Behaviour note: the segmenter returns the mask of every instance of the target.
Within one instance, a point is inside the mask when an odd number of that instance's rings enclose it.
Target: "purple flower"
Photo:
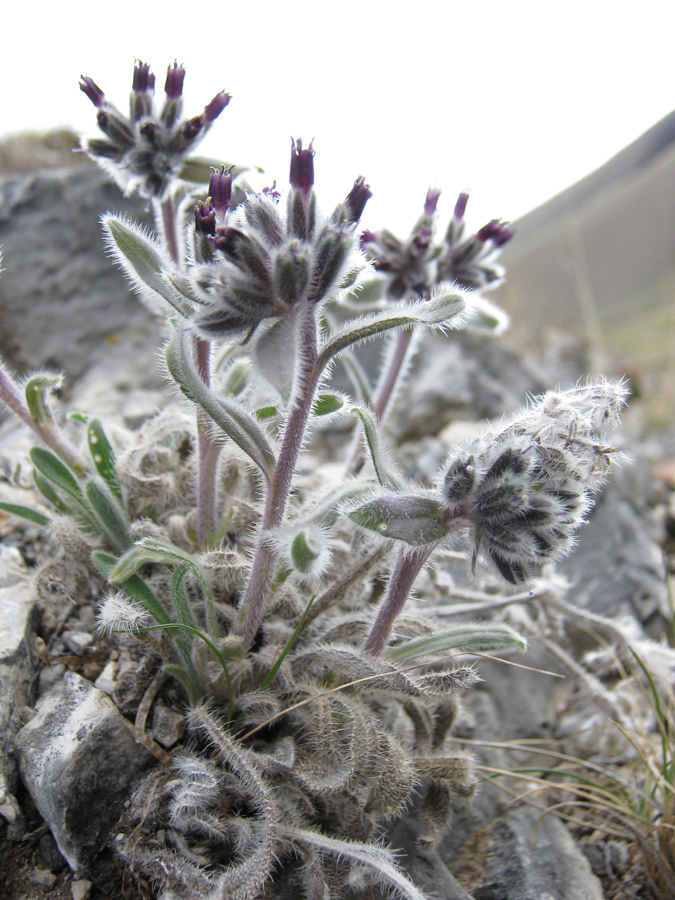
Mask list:
[[[315,155],[311,141],[308,148],[303,149],[302,143],[302,139],[298,138],[296,142],[292,138],[291,151],[290,176],[289,175],[290,184],[302,193],[303,197],[307,198],[314,184],[314,166],[313,159]]]
[[[103,92],[90,77],[81,76],[80,88],[97,108],[102,107],[105,101],[105,96]]]
[[[174,62],[174,64],[168,68],[165,86],[165,92],[170,100],[175,100],[182,96],[184,79],[185,75],[185,70]]]

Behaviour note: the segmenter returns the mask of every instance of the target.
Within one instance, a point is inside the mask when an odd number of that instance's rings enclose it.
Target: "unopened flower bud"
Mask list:
[[[204,110],[204,116],[208,124],[214,121],[227,106],[231,100],[231,96],[223,91],[220,91],[207,105]]]
[[[90,77],[81,76],[80,88],[97,108],[101,108],[105,101],[105,96],[103,92]]]
[[[467,498],[472,491],[476,478],[476,469],[473,455],[466,458],[459,457],[452,461],[445,474],[442,486],[442,491],[445,503],[452,512],[456,511]]]
[[[165,85],[165,92],[168,98],[172,100],[179,98],[182,94],[185,74],[185,70],[175,62],[173,65],[168,67]]]
[[[441,190],[436,188],[429,188],[424,205],[424,212],[426,216],[431,216],[435,213],[438,201],[441,194]]]
[[[215,236],[216,230],[216,214],[208,200],[206,202],[198,201],[194,209],[195,219],[195,229],[199,234]]]
[[[345,206],[348,213],[348,220],[354,224],[360,220],[367,202],[372,197],[372,193],[363,176],[359,176],[355,182],[345,201]]]
[[[298,138],[296,142],[292,138],[291,153],[290,174],[289,178],[290,184],[302,193],[305,198],[309,195],[314,183],[314,165],[313,160],[315,153],[312,146],[312,141],[307,149],[303,149],[302,144],[302,139]]]
[[[458,222],[464,218],[465,212],[469,197],[469,193],[465,191],[460,193],[455,206],[453,214],[453,218]]]
[[[154,91],[155,83],[155,75],[151,73],[149,64],[144,64],[139,61],[135,64],[132,87],[132,91],[139,92]]]

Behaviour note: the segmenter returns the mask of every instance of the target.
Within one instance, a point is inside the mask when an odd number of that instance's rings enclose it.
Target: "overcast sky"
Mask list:
[[[0,134],[65,126],[92,130],[95,109],[77,87],[79,74],[91,75],[112,102],[126,110],[135,56],[152,64],[161,91],[166,67],[174,58],[186,66],[186,113],[193,116],[222,88],[234,96],[199,152],[232,162],[260,165],[283,186],[287,182],[290,136],[314,139],[316,183],[320,201],[326,208],[345,195],[357,175],[364,174],[374,193],[363,224],[406,233],[421,210],[428,185],[442,187],[441,217],[448,218],[458,191],[470,187],[469,222],[477,227],[493,216],[513,220],[595,168],[675,108],[674,50],[675,5],[669,0],[644,0],[640,3],[568,0],[559,3],[492,0],[389,2],[363,0],[217,3],[190,3],[188,12],[170,0],[160,3],[124,0],[110,5],[63,1],[43,7],[14,2],[3,12],[2,85],[0,92]]]

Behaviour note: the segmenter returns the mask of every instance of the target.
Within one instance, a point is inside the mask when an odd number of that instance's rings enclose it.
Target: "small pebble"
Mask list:
[[[87,900],[90,896],[92,888],[92,882],[86,879],[77,879],[71,884],[72,900]]]
[[[63,641],[67,648],[73,653],[77,655],[82,655],[87,647],[91,646],[94,641],[94,637],[90,632],[74,630],[69,632],[64,632],[62,636]]]
[[[20,719],[23,724],[25,724],[31,720],[35,716],[37,711],[33,707],[29,706],[24,706],[21,711],[20,715]]]
[[[108,695],[112,697],[116,677],[119,667],[116,661],[110,660],[96,680],[94,686]]]
[[[152,723],[152,729],[154,740],[166,748],[169,749],[175,745],[185,732],[185,719],[183,715],[167,708],[161,704],[155,706]]]
[[[46,869],[33,869],[26,874],[26,879],[29,883],[33,887],[46,892],[51,890],[56,883],[57,877]]]

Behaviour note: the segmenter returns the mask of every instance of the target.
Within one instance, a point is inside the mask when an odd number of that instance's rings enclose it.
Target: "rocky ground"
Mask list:
[[[130,793],[139,776],[177,747],[183,736],[180,696],[139,642],[99,636],[95,630],[95,603],[101,586],[87,577],[75,554],[64,573],[42,568],[38,602],[34,575],[51,550],[38,529],[0,513],[0,896],[9,900],[89,900],[148,897],[152,894],[124,875],[113,857],[116,834]],[[0,182],[0,235],[6,270],[0,279],[0,342],[5,358],[17,369],[47,365],[67,372],[64,400],[71,409],[92,410],[132,429],[169,400],[153,363],[158,327],[98,249],[97,214],[122,201],[93,169],[11,177]],[[457,810],[453,826],[435,851],[424,855],[416,850],[414,815],[390,829],[389,838],[420,887],[445,900],[650,900],[637,841],[617,839],[591,817],[571,825],[530,805],[512,802],[508,792],[487,778],[473,801]],[[616,620],[629,616],[640,639],[667,643],[672,636],[669,590],[675,574],[675,453],[667,435],[643,430],[637,406],[618,441],[631,460],[607,486],[583,531],[578,549],[558,570],[572,585],[567,597],[586,611]],[[520,408],[526,395],[579,377],[579,347],[546,362],[520,359],[482,336],[467,334],[426,343],[399,403],[391,429],[404,437],[399,457],[415,479],[429,480],[450,447],[479,422]],[[547,643],[533,636],[521,670],[498,662],[480,661],[483,684],[467,697],[456,734],[486,767],[513,769],[514,755],[485,743],[512,740],[567,741],[591,718],[608,715],[593,698],[583,698],[579,683]],[[0,425],[1,499],[17,502],[13,481],[22,480],[22,457],[31,442],[9,418]],[[447,591],[482,614],[484,598],[473,596],[463,568],[451,562],[429,575],[423,589],[436,614]],[[566,634],[579,653],[591,646],[587,628]],[[521,622],[538,620],[537,597],[522,600]],[[329,451],[345,440],[335,433],[323,436]],[[39,221],[40,242],[32,239]],[[132,216],[144,212],[129,204]]]

